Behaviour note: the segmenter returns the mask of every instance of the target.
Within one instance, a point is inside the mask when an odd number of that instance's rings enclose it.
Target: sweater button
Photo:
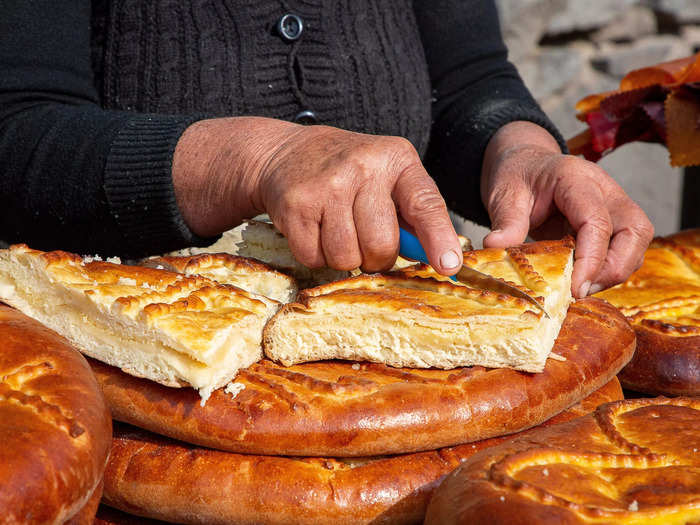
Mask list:
[[[298,16],[294,14],[284,14],[279,20],[277,24],[277,30],[280,36],[285,40],[289,42],[297,40],[302,34],[304,27],[303,20]]]
[[[315,112],[309,110],[305,110],[298,113],[294,118],[294,122],[301,124],[314,124],[318,122],[318,118]]]

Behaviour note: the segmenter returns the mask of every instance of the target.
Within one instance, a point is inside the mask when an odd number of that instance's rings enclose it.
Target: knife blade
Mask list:
[[[533,297],[517,287],[509,284],[504,281],[465,265],[455,275],[450,278],[478,289],[485,290],[516,297],[524,299],[543,312],[546,317],[550,317],[544,307]],[[429,264],[426,253],[417,237],[400,227],[400,245],[399,252],[401,256],[407,259],[414,260]]]

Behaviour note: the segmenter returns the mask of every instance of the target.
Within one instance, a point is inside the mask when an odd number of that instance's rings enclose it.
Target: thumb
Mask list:
[[[444,275],[454,275],[462,265],[462,251],[458,238],[448,214],[446,204],[433,180],[426,172],[421,165],[417,164],[405,169],[397,180],[392,192],[392,197],[398,208],[400,216],[415,232],[425,251],[429,262],[436,271]]]
[[[494,187],[488,199],[487,207],[492,223],[492,231],[482,240],[485,248],[502,248],[522,243],[527,236],[530,228],[530,217],[534,203],[534,197],[528,184],[520,176],[512,176],[506,181]]]

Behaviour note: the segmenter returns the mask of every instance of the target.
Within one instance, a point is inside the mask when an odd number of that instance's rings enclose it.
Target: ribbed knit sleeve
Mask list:
[[[120,111],[107,111],[100,108],[93,82],[90,60],[90,0],[6,0],[3,5],[0,21],[0,239],[9,242],[24,242],[34,247],[127,256],[138,256],[211,241],[197,237],[187,227],[177,209],[171,175],[171,164],[175,146],[184,129],[198,118],[193,116],[146,115]]]
[[[435,179],[449,206],[464,216],[481,224],[489,224],[489,217],[481,200],[479,183],[484,151],[492,135],[505,124],[518,120],[531,121],[545,128],[556,138],[563,150],[567,147],[563,138],[529,93],[514,67],[507,59],[507,51],[501,36],[497,11],[493,0],[414,0],[414,8],[428,64],[433,90],[433,124],[429,146],[424,161],[427,169]]]

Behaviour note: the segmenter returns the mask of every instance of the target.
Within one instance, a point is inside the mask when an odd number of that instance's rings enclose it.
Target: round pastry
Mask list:
[[[475,453],[512,437],[501,437],[439,450],[382,458],[292,458],[235,454],[188,445],[122,424],[116,424],[112,452],[105,474],[104,502],[132,514],[181,523],[254,523],[258,524],[375,523],[416,523],[422,520],[430,495],[442,477]],[[610,383],[570,409],[560,414],[543,425],[569,420],[589,412],[602,403],[621,398],[622,394],[618,381],[614,378]]]
[[[688,524],[700,521],[700,401],[696,398],[628,400],[602,405],[593,413],[575,420],[532,432],[475,455],[448,476],[435,493],[428,507],[425,524],[504,524],[513,525],[539,523],[578,524]]]
[[[464,368],[451,370],[399,369],[377,364],[330,361],[301,364],[286,368],[265,359],[240,372],[231,388],[215,390],[205,406],[200,406],[200,397],[192,389],[173,389],[125,374],[117,369],[95,361],[91,363],[115,419],[187,442],[233,452],[270,455],[337,456],[368,456],[429,450],[516,432],[542,423],[607,383],[630,359],[634,349],[634,334],[623,316],[607,303],[594,298],[588,298],[571,305],[553,350],[562,360],[549,358],[543,372],[534,374],[507,369]]]
[[[63,339],[37,322],[4,305],[0,305],[0,434],[0,520],[4,523],[63,523],[72,518],[89,502],[101,479],[109,451],[111,428],[111,419],[99,387],[84,358]]]
[[[629,319],[637,335],[637,348],[634,357],[619,375],[624,388],[652,394],[681,395],[700,395],[700,229],[684,231],[665,238],[656,238],[646,252],[644,264],[625,283],[596,294],[619,308]]]

